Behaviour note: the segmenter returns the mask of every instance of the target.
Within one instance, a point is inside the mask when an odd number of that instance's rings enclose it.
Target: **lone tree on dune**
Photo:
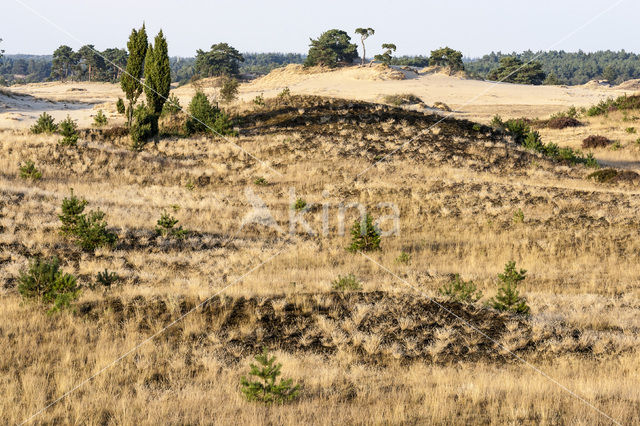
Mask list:
[[[389,43],[384,43],[386,44],[382,44],[382,49],[385,49],[385,52],[383,54],[375,55],[374,59],[383,63],[389,65],[392,59],[392,55],[394,51],[395,52],[397,48],[395,44]]]
[[[351,64],[357,56],[357,46],[351,42],[350,36],[344,31],[336,29],[332,29],[323,33],[317,40],[311,39],[310,48],[304,66],[312,66],[323,65],[331,68],[341,65]]]
[[[128,123],[130,126],[133,113],[133,108],[143,89],[142,83],[139,81],[143,76],[143,71],[147,48],[147,36],[144,23],[142,27],[139,31],[133,29],[127,44],[129,55],[125,72],[122,76],[121,81],[121,87],[129,103],[127,114],[128,118]]]
[[[434,66],[448,66],[452,72],[464,70],[464,64],[462,60],[462,53],[448,47],[444,47],[431,52],[430,65]]]
[[[244,56],[237,50],[226,43],[219,43],[211,46],[211,50],[207,52],[198,49],[196,54],[195,69],[196,73],[202,77],[224,76],[222,75],[234,76],[239,74],[239,62],[244,62]]]
[[[369,37],[375,34],[375,30],[371,28],[356,28],[355,33],[360,35],[361,37],[361,41],[363,49],[363,52],[361,64],[362,65],[364,66],[366,59],[366,53],[365,40]]]
[[[170,92],[171,76],[167,43],[161,29],[154,41],[154,45],[149,44],[146,54],[144,71],[145,81],[144,91],[146,96],[148,109],[156,116],[159,117]]]

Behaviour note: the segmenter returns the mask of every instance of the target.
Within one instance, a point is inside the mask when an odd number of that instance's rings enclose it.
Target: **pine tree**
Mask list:
[[[260,401],[268,404],[273,403],[280,403],[294,399],[298,396],[300,385],[292,386],[292,379],[282,380],[276,385],[276,378],[281,375],[281,370],[282,364],[275,364],[276,357],[270,357],[265,347],[262,353],[254,358],[260,365],[251,364],[250,376],[255,376],[260,380],[250,381],[245,377],[241,378],[242,391],[249,401]]]
[[[171,80],[171,75],[167,43],[161,30],[155,38],[154,45],[149,45],[146,54],[144,76],[145,74],[145,85],[144,89],[147,101],[148,108],[157,116],[161,114],[163,106],[169,95]]]
[[[526,302],[526,298],[520,297],[517,285],[526,278],[526,270],[522,269],[519,272],[515,267],[515,262],[511,261],[506,264],[504,273],[497,275],[502,284],[498,291],[496,296],[490,300],[491,307],[500,311],[511,311],[520,314],[527,315],[530,313],[530,309]]]
[[[364,43],[367,38],[375,34],[375,30],[371,28],[356,28],[355,33],[360,35],[361,37],[361,41],[363,50],[363,54],[361,60],[361,65],[364,66],[366,59],[366,50],[365,43]]]
[[[380,250],[381,234],[380,230],[373,224],[373,219],[370,214],[366,214],[362,221],[355,221],[352,227],[351,232],[352,242],[348,249],[351,252]]]
[[[142,27],[139,31],[133,29],[127,44],[129,55],[127,62],[126,70],[121,79],[121,86],[129,103],[128,112],[128,123],[131,124],[133,108],[143,89],[142,84],[140,80],[143,76],[144,64],[147,48],[147,37],[144,23]]]

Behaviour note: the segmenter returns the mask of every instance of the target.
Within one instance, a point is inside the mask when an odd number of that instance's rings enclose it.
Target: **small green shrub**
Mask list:
[[[182,111],[182,108],[180,104],[179,99],[176,95],[170,94],[167,100],[163,106],[162,115],[175,115]]]
[[[172,216],[167,212],[163,212],[160,218],[157,222],[156,231],[158,234],[164,237],[174,237],[180,239],[186,237],[189,231],[182,229],[182,227],[175,227],[179,221]]]
[[[124,102],[122,98],[118,98],[117,102],[116,103],[116,109],[118,114],[124,115],[126,111],[126,107]]]
[[[626,132],[630,134],[635,134],[636,132],[636,128],[634,127],[629,127],[625,129]]]
[[[62,207],[62,214],[58,216],[62,223],[61,230],[62,235],[70,238],[85,251],[92,251],[99,247],[113,246],[117,240],[117,235],[107,229],[107,223],[104,221],[105,213],[99,210],[83,213],[88,201],[83,199],[79,199],[74,195],[72,189],[70,197],[63,200]]]
[[[398,263],[405,264],[409,264],[411,261],[411,255],[403,251],[402,251],[398,257],[396,258],[396,262]]]
[[[114,272],[110,272],[106,269],[102,272],[98,272],[96,279],[96,284],[105,287],[111,287],[111,285],[119,281],[120,277]]]
[[[262,106],[260,107],[265,106],[265,102],[263,94],[259,94],[261,95],[257,95],[253,100],[253,102],[255,105]]]
[[[354,274],[349,274],[345,276],[339,275],[337,279],[332,282],[332,289],[340,291],[356,291],[362,289],[361,284],[357,278]]]
[[[618,174],[617,170],[613,169],[603,169],[592,173],[587,176],[588,179],[592,179],[600,183],[608,183],[613,181],[617,178]]]
[[[513,217],[513,222],[517,224],[525,222],[524,221],[524,214],[522,210],[520,208],[514,212]]]
[[[53,133],[57,131],[58,127],[53,117],[46,112],[43,112],[39,117],[34,125],[30,129],[32,133],[36,134],[47,133]]]
[[[266,186],[268,185],[268,181],[265,178],[261,177],[256,177],[254,181],[254,184],[260,186]]]
[[[76,146],[79,136],[77,129],[77,125],[75,121],[71,119],[68,115],[67,118],[61,122],[60,121],[59,129],[61,136],[63,136],[62,140],[59,143],[64,146]]]
[[[476,285],[471,281],[465,281],[461,279],[459,274],[456,274],[451,282],[450,282],[439,289],[439,294],[451,301],[455,301],[463,303],[474,303],[482,298],[482,292],[478,291]]]
[[[285,87],[277,96],[277,99],[280,101],[288,100],[291,96],[291,92],[289,87]]]
[[[58,259],[54,257],[48,261],[37,258],[31,262],[28,270],[21,272],[19,279],[18,290],[21,295],[27,299],[35,299],[46,305],[50,306],[49,312],[52,312],[68,308],[73,300],[77,298],[79,294],[79,290],[76,279],[73,275],[65,273],[60,270]]]
[[[292,206],[292,209],[296,211],[301,211],[307,207],[307,202],[304,200],[300,198],[298,198]]]
[[[145,104],[140,104],[134,111],[132,123],[130,129],[130,134],[132,142],[132,149],[135,151],[139,151],[143,149],[144,145],[156,135],[158,134],[158,117],[147,108]]]
[[[414,94],[407,93],[405,94],[399,94],[385,95],[382,100],[386,103],[396,106],[409,105],[413,105],[422,103],[422,100]]]
[[[101,127],[105,126],[108,122],[108,120],[101,109],[100,109],[94,117],[94,125],[97,127]]]
[[[33,181],[41,179],[42,175],[40,171],[36,167],[34,162],[30,160],[26,160],[24,164],[20,165],[19,169],[21,178],[26,180],[28,179]]]
[[[216,106],[212,105],[206,95],[202,92],[198,90],[191,101],[188,108],[190,116],[186,121],[184,126],[185,134],[190,135],[201,133],[214,133],[222,135],[234,135],[231,119]]]
[[[259,401],[267,404],[278,403],[283,403],[298,398],[300,385],[293,385],[291,379],[280,379],[279,383],[276,382],[281,373],[282,364],[275,364],[276,358],[269,356],[267,349],[265,347],[262,353],[256,356],[255,359],[259,364],[250,364],[251,369],[249,375],[255,377],[255,380],[250,380],[243,376],[241,379],[241,389],[248,401]]]
[[[505,269],[503,273],[498,275],[501,284],[497,292],[496,296],[491,299],[489,303],[495,309],[501,311],[510,311],[518,314],[527,315],[530,313],[530,309],[526,302],[526,299],[519,295],[518,285],[526,279],[526,270],[522,269],[518,271],[515,267],[515,261],[510,261],[505,265]]]
[[[381,249],[381,233],[379,229],[374,226],[372,218],[368,213],[362,221],[356,220],[352,226],[351,233],[352,240],[348,250],[352,252],[363,251],[372,251]]]

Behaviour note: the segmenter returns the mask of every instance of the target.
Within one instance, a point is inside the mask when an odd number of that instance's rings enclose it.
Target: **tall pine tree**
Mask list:
[[[171,76],[167,42],[161,30],[155,38],[154,45],[149,45],[146,55],[144,72],[145,80],[145,85],[144,89],[149,110],[158,117],[162,111],[163,106],[169,96],[171,80]]]
[[[129,103],[128,112],[128,122],[131,123],[133,108],[143,89],[142,83],[139,81],[143,76],[145,59],[147,50],[147,45],[148,41],[144,23],[142,27],[139,31],[133,29],[127,44],[129,55],[127,62],[126,70],[121,79],[121,86]]]

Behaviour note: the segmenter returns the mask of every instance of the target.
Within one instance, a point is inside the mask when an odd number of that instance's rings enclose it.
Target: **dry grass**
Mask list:
[[[137,154],[128,150],[126,139],[81,141],[77,149],[58,147],[56,136],[33,136],[17,130],[0,132],[0,278],[2,285],[0,316],[0,382],[4,391],[0,411],[6,423],[20,422],[212,294],[230,284],[221,300],[198,310],[41,415],[35,422],[104,424],[211,423],[486,423],[609,424],[608,420],[536,372],[513,360],[504,348],[519,354],[623,424],[637,423],[640,404],[638,369],[640,286],[638,272],[640,191],[632,185],[602,185],[586,179],[589,169],[554,163],[513,146],[488,128],[450,119],[425,132],[437,118],[380,106],[294,97],[284,105],[240,106],[243,117],[241,136],[233,141],[283,174],[277,175],[229,143],[207,138],[165,139]],[[530,272],[523,288],[534,315],[526,321],[480,309],[466,318],[477,328],[489,330],[495,342],[483,341],[472,328],[430,308],[425,299],[362,256],[347,254],[348,235],[340,235],[339,203],[359,202],[370,207],[375,218],[390,212],[375,205],[392,201],[400,210],[400,235],[383,238],[381,251],[371,256],[430,297],[455,273],[474,281],[487,296],[494,295],[497,274],[511,258]],[[48,316],[40,306],[22,302],[16,290],[16,277],[34,255],[60,256],[64,268],[89,285],[105,267],[118,273],[124,281],[111,290],[84,288],[75,312]],[[238,383],[261,344],[273,347],[282,362],[284,374],[303,384],[302,398],[293,404],[269,409],[244,401]],[[57,214],[70,189],[107,213],[107,221],[121,236],[117,247],[82,253],[59,236]],[[290,188],[312,205],[304,217],[320,235],[308,236],[300,226],[294,239],[257,225],[241,228],[242,219],[251,209],[244,190],[248,187],[266,203],[281,228],[289,230]],[[154,227],[163,210],[169,210],[192,235],[181,241],[155,236]],[[337,301],[330,284],[338,276],[354,273],[364,289]],[[31,158],[44,176],[35,183],[18,178],[18,163]],[[323,204],[329,204],[329,235],[321,235]],[[354,181],[360,172],[400,146],[401,150]],[[345,221],[347,229],[359,212],[347,208]],[[244,273],[284,249],[283,253],[244,277]],[[402,251],[412,255],[408,265],[394,261]],[[546,137],[587,130],[577,128],[542,134]],[[512,215],[521,208],[525,221],[516,224]],[[257,176],[264,177],[268,185],[254,185]]]

